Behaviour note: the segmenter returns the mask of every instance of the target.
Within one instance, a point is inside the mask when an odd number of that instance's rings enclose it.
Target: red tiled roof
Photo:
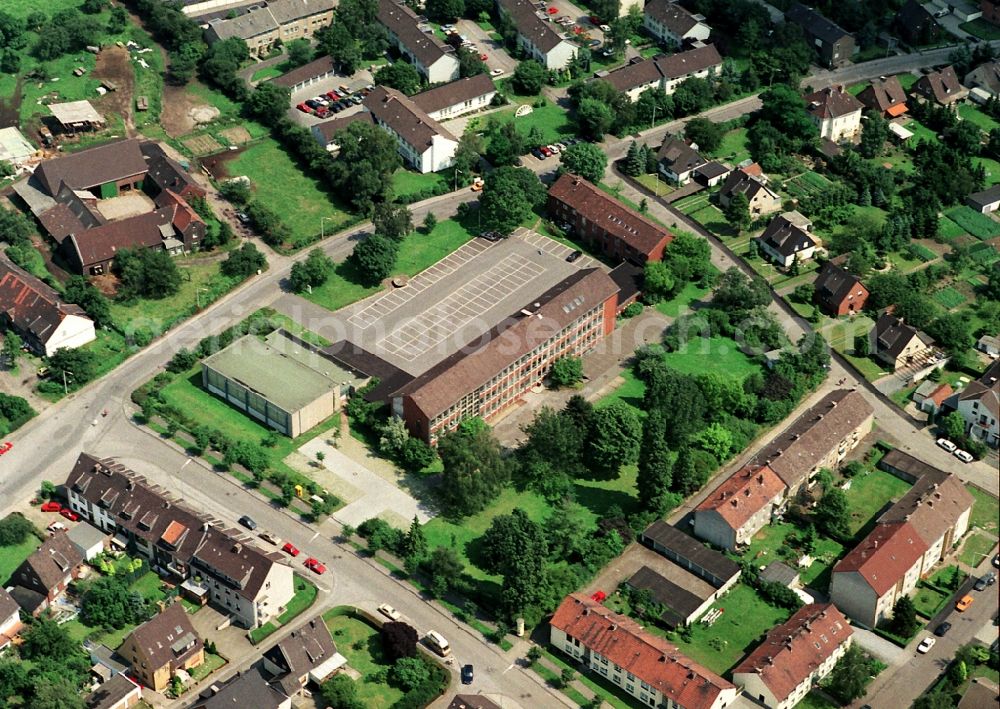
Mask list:
[[[778,702],[782,702],[843,644],[849,640],[853,631],[844,615],[832,604],[806,604],[786,622],[771,629],[762,643],[733,670],[734,677],[740,674],[756,674],[771,691]]]
[[[4,253],[0,258],[0,312],[19,330],[32,336],[42,343],[47,342],[65,318],[70,315],[86,317],[86,313],[77,305],[64,303],[53,289],[11,262]]]
[[[877,525],[873,531],[834,567],[834,573],[858,572],[880,598],[894,586],[928,549],[914,527],[908,522],[895,522]]]
[[[631,248],[643,254],[650,254],[657,250],[661,242],[665,239],[668,245],[674,238],[668,230],[620,202],[583,178],[565,172],[549,189],[549,195],[564,203],[599,228],[620,239]]]
[[[878,519],[878,523],[883,524],[908,521],[930,548],[943,537],[973,505],[974,499],[959,478],[950,473],[943,477],[933,475],[924,475],[917,480],[906,494]]]
[[[667,698],[687,709],[709,709],[722,691],[731,690],[735,696],[734,685],[680,653],[676,646],[661,638],[645,632],[635,621],[620,615],[582,594],[572,594],[566,597],[550,621],[550,625],[577,639],[591,651],[600,654],[661,692]]]
[[[756,513],[788,487],[769,466],[747,465],[733,474],[696,508],[696,511],[715,511],[734,529],[739,529]]]

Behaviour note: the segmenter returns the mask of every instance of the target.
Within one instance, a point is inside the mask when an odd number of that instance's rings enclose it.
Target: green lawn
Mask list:
[[[831,702],[815,692],[810,692],[796,705],[795,709],[837,709],[837,705]]]
[[[258,82],[278,77],[284,73],[279,66],[271,66],[258,70],[251,75],[251,82]]]
[[[764,602],[752,587],[738,582],[730,591],[713,605],[712,609],[721,608],[724,612],[710,628],[698,622],[692,626],[691,641],[687,642],[678,636],[673,640],[684,654],[720,674],[725,674],[756,646],[765,632],[786,620],[790,614],[787,610],[776,608]]]
[[[973,104],[964,103],[959,106],[958,113],[962,119],[970,122],[980,127],[983,131],[988,132],[995,128],[1000,126],[998,122],[983,112]]]
[[[737,231],[726,219],[721,210],[711,203],[706,205],[695,211],[689,213],[688,215],[707,229],[718,236],[725,237],[731,237],[739,235]]]
[[[540,108],[534,108],[530,114],[515,119],[514,114],[515,109],[508,112],[501,112],[512,119],[521,134],[527,136],[532,129],[537,127],[541,133],[540,142],[544,144],[558,142],[564,138],[574,136],[576,132],[576,126],[564,109],[559,106],[550,104]]]
[[[959,25],[959,28],[966,32],[984,40],[1000,40],[1000,29],[994,25],[981,18],[976,19]]]
[[[227,660],[220,655],[205,651],[205,660],[203,664],[189,671],[194,681],[197,682],[203,679],[222,667],[227,664]]]
[[[383,682],[376,682],[369,679],[372,675],[389,667],[390,663],[383,660],[379,632],[372,626],[362,621],[343,615],[325,618],[339,652],[347,659],[349,666],[360,674],[362,678],[356,681],[357,699],[361,706],[374,707],[388,707],[393,705],[403,697],[403,692]]]
[[[35,536],[30,535],[24,542],[18,545],[0,547],[0,583],[6,583],[11,575],[24,560],[40,546],[41,542]],[[54,515],[54,519],[59,518]]]
[[[897,500],[909,490],[911,485],[899,478],[887,472],[880,470],[875,470],[866,474],[857,476],[850,481],[851,485],[845,492],[851,507],[851,530],[856,536],[890,500]]]
[[[914,604],[918,613],[927,618],[932,618],[940,608],[946,596],[946,595],[935,589],[925,586],[921,586],[913,598]]]
[[[760,365],[741,352],[734,340],[720,336],[714,336],[710,338],[703,338],[693,335],[683,348],[676,352],[670,352],[665,355],[665,360],[669,366],[681,372],[688,374],[715,373],[743,381],[751,373],[760,372]]]
[[[991,158],[979,157],[974,157],[972,160],[974,164],[982,166],[986,174],[986,186],[988,187],[1000,183],[1000,162]]]
[[[731,163],[735,165],[750,157],[749,151],[747,147],[747,129],[743,127],[731,130],[726,133],[718,149],[710,154],[714,157]]]
[[[429,267],[474,237],[470,228],[455,220],[443,220],[436,225],[434,229],[428,236],[421,231],[412,232],[402,243],[394,272],[412,276]],[[341,263],[323,285],[313,289],[312,293],[302,296],[331,311],[337,310],[377,292],[380,288],[362,286],[357,281],[357,276],[349,263]]]
[[[905,91],[909,91],[916,82],[919,77],[911,73],[898,74],[897,77],[902,87]]]
[[[320,182],[306,175],[273,138],[265,138],[250,145],[225,166],[230,176],[246,175],[252,182],[255,198],[280,215],[291,231],[290,248],[297,248],[312,242],[321,234],[329,235],[341,230],[355,221],[355,217],[346,211],[345,205],[322,187]]]
[[[712,291],[709,287],[703,287],[693,282],[688,284],[670,300],[662,301],[656,304],[656,309],[663,314],[669,317],[676,317],[690,308],[691,304],[701,300]]]
[[[965,236],[967,233],[962,227],[947,217],[941,217],[938,221],[938,236],[945,240],[950,240],[961,236]]]
[[[318,588],[310,581],[297,575],[295,577],[295,594],[286,607],[286,611],[278,617],[278,621],[283,625],[288,623],[312,606],[318,593]]]
[[[968,535],[960,553],[959,558],[962,562],[972,567],[978,566],[982,561],[984,557],[988,556],[996,544],[996,540],[977,533]]]
[[[127,328],[131,325],[147,329],[155,336],[167,330],[179,321],[188,317],[219,298],[239,283],[240,280],[220,274],[218,263],[196,258],[183,258],[176,261],[182,279],[178,292],[163,299],[139,299],[130,303],[113,302],[111,308],[112,319],[121,327]]]
[[[798,553],[784,542],[789,535],[797,531],[797,527],[790,523],[782,522],[768,525],[761,529],[753,538],[743,558],[752,560],[755,566],[765,566],[774,561],[782,561],[796,569]],[[845,547],[837,542],[818,535],[813,555],[814,560],[809,567],[799,570],[801,582],[807,586],[813,583],[828,570],[843,553]]]
[[[422,174],[408,169],[401,168],[392,175],[393,193],[397,199],[405,202],[413,201],[413,197],[422,193],[426,193],[431,190],[439,189],[441,193],[452,190],[454,184],[454,170],[446,170],[442,172]],[[459,175],[458,184],[468,184],[471,180],[466,176]]]
[[[908,143],[914,145],[922,140],[926,140],[934,143],[937,139],[937,134],[925,126],[915,119],[911,119],[904,127],[913,133],[913,137],[909,139]]]
[[[970,520],[970,526],[977,527],[987,532],[995,535],[998,531],[1000,518],[1000,500],[974,486],[966,485],[967,489],[975,499]]]

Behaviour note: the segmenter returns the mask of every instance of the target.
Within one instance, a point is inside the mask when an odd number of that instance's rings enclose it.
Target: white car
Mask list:
[[[490,75],[495,77],[504,75],[504,71],[501,69],[494,69],[490,71]]]
[[[965,463],[970,463],[974,461],[974,457],[969,453],[963,450],[960,449],[953,451],[953,455],[960,460]]]
[[[610,32],[611,29],[609,25],[604,24],[599,26],[599,29],[603,32]]]
[[[401,614],[391,606],[387,604],[383,604],[378,607],[378,611],[387,617],[394,621],[398,621],[401,617]]]
[[[939,438],[936,442],[938,446],[950,453],[954,453],[957,449],[957,446],[949,440],[945,438]]]
[[[931,650],[936,642],[936,638],[928,636],[918,645],[917,651],[922,654],[925,654]]]

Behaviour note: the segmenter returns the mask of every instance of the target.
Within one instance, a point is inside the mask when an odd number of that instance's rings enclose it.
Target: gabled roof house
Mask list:
[[[187,613],[180,602],[174,602],[127,636],[117,652],[131,666],[131,675],[156,692],[164,691],[180,670],[186,671],[204,664],[204,643],[195,630]]]
[[[869,86],[860,92],[856,98],[869,109],[888,119],[899,117],[908,110],[906,93],[899,80],[898,76],[893,75],[872,80]]]

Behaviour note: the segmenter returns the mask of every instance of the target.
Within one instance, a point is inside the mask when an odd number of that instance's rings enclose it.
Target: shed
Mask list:
[[[976,349],[986,354],[991,357],[995,357],[1000,356],[1000,336],[982,335],[976,343]]]
[[[775,561],[769,564],[761,571],[760,576],[762,580],[774,583],[778,583],[788,588],[791,588],[799,584],[799,573],[783,562]]]
[[[904,127],[896,123],[889,123],[889,129],[894,135],[902,141],[906,141],[913,137],[913,133]]]
[[[49,105],[50,112],[65,132],[77,132],[83,130],[91,130],[101,127],[105,124],[105,119],[96,110],[88,100],[76,101]]]
[[[16,168],[20,166],[36,153],[35,149],[23,134],[15,127],[0,128],[0,161],[8,162]]]

